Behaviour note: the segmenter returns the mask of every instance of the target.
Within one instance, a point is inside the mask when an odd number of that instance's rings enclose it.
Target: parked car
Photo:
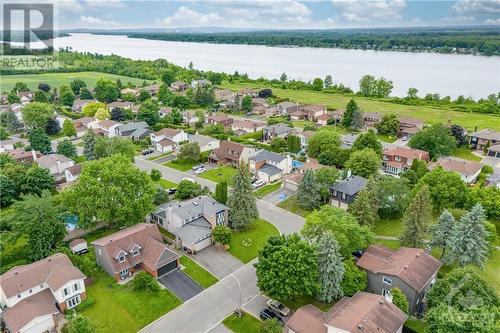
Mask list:
[[[253,188],[256,189],[257,189],[265,185],[266,184],[265,181],[262,180],[258,180],[252,184]]]
[[[196,165],[191,168],[193,169],[191,170],[196,171],[197,169],[204,168],[204,164],[198,164],[200,165]]]
[[[169,188],[167,191],[168,194],[171,195],[175,194],[177,190],[176,188]]]
[[[146,149],[142,151],[142,155],[146,155],[150,154],[154,152],[154,149],[148,148],[150,149]]]
[[[203,167],[201,168],[199,168],[195,170],[195,174],[200,174],[206,171],[207,170]]]
[[[288,308],[283,304],[275,300],[270,299],[267,303],[269,309],[275,312],[284,317],[288,316],[290,313],[290,309]]]
[[[271,310],[266,308],[261,311],[259,315],[260,319],[264,321],[267,320],[271,319],[276,318],[278,322],[282,325],[283,325],[283,320],[278,314]]]

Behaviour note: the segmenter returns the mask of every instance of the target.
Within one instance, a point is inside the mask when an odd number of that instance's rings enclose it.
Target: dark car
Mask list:
[[[358,250],[354,252],[351,254],[357,258],[361,258],[362,254],[363,256],[364,250]]]
[[[154,152],[154,149],[146,149],[142,151],[142,155],[146,155],[150,154]]]
[[[283,319],[276,313],[266,308],[261,311],[259,315],[261,320],[263,320],[263,321],[271,319],[276,318],[278,322],[282,325],[283,325]]]
[[[176,188],[169,188],[167,191],[168,194],[171,195],[175,194],[177,190]]]

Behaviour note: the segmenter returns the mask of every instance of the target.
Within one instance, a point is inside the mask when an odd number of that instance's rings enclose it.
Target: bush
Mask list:
[[[225,245],[230,243],[231,238],[232,234],[230,228],[222,225],[221,225],[214,227],[212,234],[214,238],[215,242]]]
[[[137,274],[134,278],[132,282],[132,289],[135,291],[144,291],[153,292],[155,293],[160,291],[160,287],[157,282],[151,275],[146,272],[142,271]]]
[[[409,303],[404,293],[398,288],[391,288],[390,292],[392,296],[392,303],[398,307],[399,309],[405,313],[408,313],[409,309]]]
[[[65,333],[91,333],[95,332],[95,329],[92,324],[87,317],[80,315],[76,315],[76,316],[70,319],[68,323],[64,326],[62,331]]]
[[[75,308],[77,312],[80,311],[82,311],[91,307],[96,303],[95,299],[91,298],[92,297],[87,297],[86,299],[81,301],[81,303],[76,306],[78,307]]]
[[[160,171],[156,169],[152,169],[150,175],[151,179],[154,181],[159,181],[161,178],[161,173]]]

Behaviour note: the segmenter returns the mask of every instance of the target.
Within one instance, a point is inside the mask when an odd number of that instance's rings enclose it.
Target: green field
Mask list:
[[[86,85],[90,88],[94,87],[98,79],[103,78],[111,79],[113,80],[120,79],[123,85],[126,85],[129,81],[134,85],[140,85],[145,80],[141,79],[117,75],[97,72],[76,72],[72,73],[53,73],[35,74],[7,75],[1,77],[0,84],[0,92],[9,91],[14,87],[16,82],[24,82],[31,89],[37,89],[39,83],[48,83],[52,88],[61,86],[61,85],[66,84],[75,79],[81,79],[88,84]]]
[[[407,116],[421,119],[426,123],[430,124],[435,123],[445,123],[450,119],[453,123],[458,124],[472,131],[476,125],[479,129],[483,128],[500,129],[500,117],[482,114],[461,112],[438,108],[419,106],[411,106],[385,102],[361,97],[353,97],[358,104],[364,111],[385,113],[395,113],[401,116]],[[306,104],[324,104],[331,108],[344,108],[352,97],[338,94],[333,94],[304,90],[299,90],[272,88],[274,94],[282,98],[288,98],[293,101]],[[264,86],[240,83],[229,83],[225,82],[221,85],[225,88],[233,90],[239,90],[244,87],[249,87],[264,88]]]

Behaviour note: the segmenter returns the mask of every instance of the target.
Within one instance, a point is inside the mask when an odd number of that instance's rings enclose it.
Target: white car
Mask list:
[[[186,177],[181,180],[185,180],[195,183],[195,180],[191,178]]]
[[[203,167],[201,168],[199,168],[195,170],[195,174],[200,174],[206,171],[207,170]]]
[[[265,181],[261,180],[258,180],[252,184],[253,188],[256,189],[261,187],[265,185],[266,184]]]

